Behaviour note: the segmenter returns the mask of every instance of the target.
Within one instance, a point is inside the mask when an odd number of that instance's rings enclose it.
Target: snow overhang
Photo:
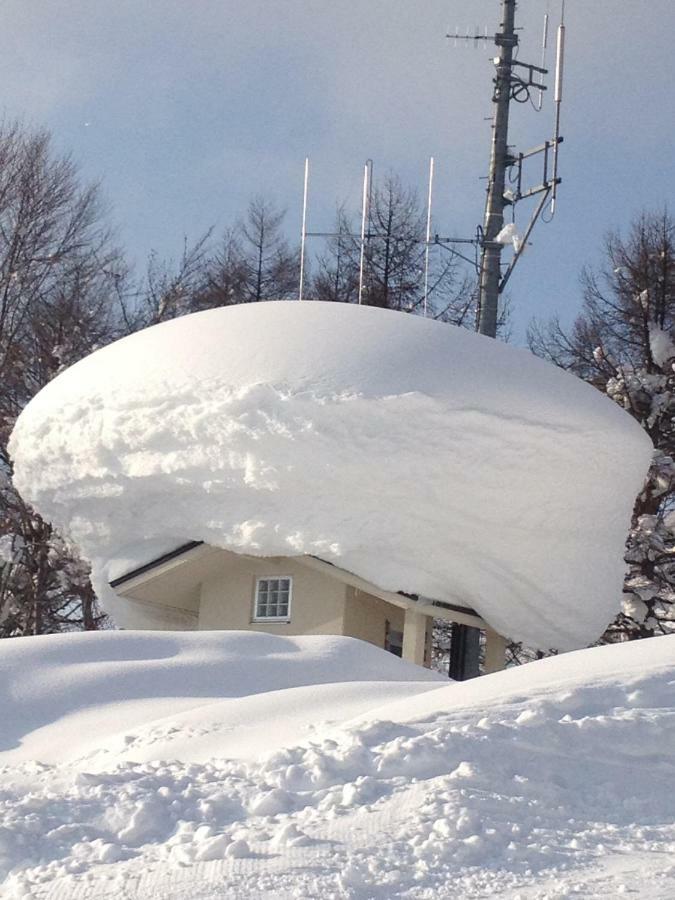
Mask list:
[[[18,420],[10,442],[17,487],[44,517],[65,531],[91,563],[93,582],[105,608],[122,624],[125,620],[124,602],[109,587],[108,564],[135,546],[177,547],[191,539],[246,555],[316,557],[395,595],[400,591],[471,609],[494,630],[531,647],[569,649],[595,641],[620,608],[624,568],[623,550],[635,495],[641,489],[653,449],[639,424],[597,390],[524,351],[446,324],[401,313],[346,304],[278,302],[230,306],[169,321],[106,347],[59,375],[31,401]]]

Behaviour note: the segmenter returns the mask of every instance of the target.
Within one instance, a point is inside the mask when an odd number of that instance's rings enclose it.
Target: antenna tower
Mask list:
[[[509,118],[511,102],[528,102],[532,91],[539,92],[536,108],[540,109],[543,92],[547,89],[541,78],[549,73],[544,66],[548,35],[548,12],[545,17],[542,47],[542,66],[517,61],[515,54],[519,41],[515,22],[517,0],[501,0],[502,20],[500,31],[492,38],[477,31],[474,35],[447,35],[455,40],[472,40],[476,46],[481,41],[493,40],[498,52],[494,59],[496,70],[494,81],[492,141],[485,216],[480,238],[481,256],[479,277],[478,332],[495,338],[497,332],[499,299],[526,245],[534,226],[550,201],[550,217],[555,213],[557,188],[561,181],[558,172],[559,146],[563,139],[560,134],[560,118],[565,36],[564,13],[566,0],[562,0],[561,22],[558,28],[554,95],[555,111],[554,138],[527,152],[514,154],[509,145]],[[505,244],[499,237],[504,225],[504,211],[519,200],[541,195],[525,232],[506,271],[502,272],[502,254]],[[533,157],[542,157],[543,174],[541,183],[523,191],[523,163]],[[516,189],[507,189],[507,179],[516,184]]]

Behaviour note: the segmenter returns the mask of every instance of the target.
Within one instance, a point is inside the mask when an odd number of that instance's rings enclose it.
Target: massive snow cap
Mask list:
[[[523,351],[445,324],[390,311],[340,304],[277,302],[222,308],[173,320],[121,340],[66,370],[37,395],[19,418],[11,440],[16,485],[43,515],[68,533],[92,562],[95,582],[112,617],[124,624],[126,601],[104,593],[114,559],[145,560],[192,539],[246,553],[265,555],[315,554],[381,586],[473,607],[500,633],[535,647],[574,648],[596,639],[619,607],[623,572],[622,553],[633,501],[648,467],[652,446],[643,431],[628,415],[593,388]]]

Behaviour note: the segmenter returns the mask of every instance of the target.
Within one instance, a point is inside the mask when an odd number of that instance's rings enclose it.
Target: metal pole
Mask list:
[[[434,157],[430,157],[429,174],[428,202],[427,213],[425,248],[424,283],[424,296],[423,309],[424,317],[427,317],[428,297],[429,267],[429,262],[431,231],[432,199],[434,168]]]
[[[305,249],[307,232],[306,228],[308,193],[309,165],[309,159],[307,156],[305,160],[302,222],[300,260],[299,289],[298,298],[301,302],[303,299],[304,280],[305,264]]]
[[[362,300],[364,277],[365,254],[366,240],[366,225],[368,217],[369,181],[369,166],[367,162],[364,168],[363,193],[362,202],[362,217],[360,237],[360,254],[359,273],[358,296],[358,303],[361,304]]]
[[[484,226],[479,301],[480,314],[478,331],[482,334],[495,337],[497,329],[501,255],[503,246],[494,240],[503,227],[505,203],[504,199],[505,181],[508,158],[508,132],[513,52],[518,43],[518,37],[515,31],[515,18],[516,0],[502,0],[503,19],[500,32],[495,36],[495,42],[499,49],[496,65],[495,87],[493,99],[494,109],[492,143],[487,201]]]

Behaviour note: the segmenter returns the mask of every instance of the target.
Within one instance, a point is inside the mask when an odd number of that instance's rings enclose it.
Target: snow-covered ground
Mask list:
[[[0,642],[0,896],[58,900],[212,900],[216,898],[540,898],[675,897],[675,637],[576,652],[462,684],[453,684],[348,638],[284,638],[245,633],[121,633],[15,639]]]
[[[96,592],[117,623],[131,628],[150,624],[131,618],[130,603],[112,593],[106,583],[136,565],[192,540],[262,556],[316,555],[385,588],[475,608],[497,632],[533,647],[571,649],[595,641],[617,613],[624,575],[623,551],[635,496],[641,488],[653,451],[647,434],[629,415],[591,386],[524,351],[443,323],[392,311],[337,303],[245,303],[186,316],[132,335],[89,356],[50,382],[22,412],[11,440],[16,485],[46,519],[72,537],[91,564]]]

